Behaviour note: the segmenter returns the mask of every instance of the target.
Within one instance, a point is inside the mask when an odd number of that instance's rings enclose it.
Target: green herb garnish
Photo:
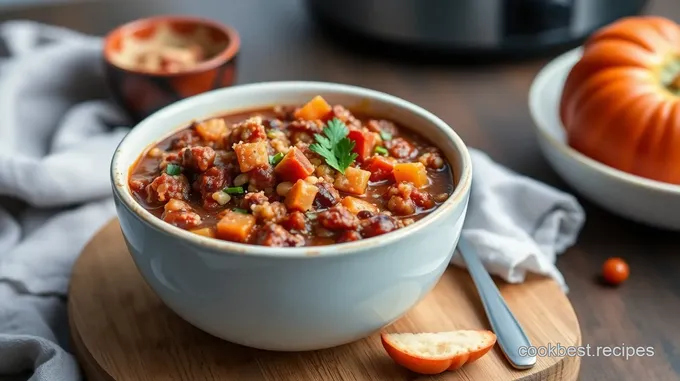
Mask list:
[[[270,165],[274,166],[276,165],[283,159],[284,155],[284,154],[279,152],[275,155],[271,156],[269,156],[269,159]]]
[[[345,124],[336,117],[328,122],[326,126],[323,130],[323,134],[315,134],[314,137],[317,143],[310,144],[309,149],[323,157],[328,165],[337,170],[344,175],[345,171],[354,161],[359,156],[352,151],[356,143],[347,137],[349,131]]]
[[[266,132],[266,136],[270,139],[274,139],[278,137],[278,135],[276,131],[274,130],[269,130]]]
[[[384,147],[380,146],[376,146],[375,149],[375,153],[385,156],[389,155],[388,154],[388,150]]]
[[[223,193],[224,192],[228,194],[241,194],[245,193],[244,188],[240,186],[236,187],[228,187],[223,189]]]
[[[381,130],[380,133],[379,133],[382,140],[385,141],[391,140],[393,138],[392,134],[386,131]]]
[[[233,208],[232,210],[235,212],[243,214],[249,214],[247,210],[246,209],[238,208]]]
[[[181,168],[179,165],[170,163],[171,164],[167,164],[165,171],[168,175],[174,176],[182,174],[181,173]]]

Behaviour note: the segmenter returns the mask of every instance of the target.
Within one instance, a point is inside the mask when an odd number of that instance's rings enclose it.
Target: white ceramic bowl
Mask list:
[[[431,290],[445,271],[458,240],[466,213],[471,181],[471,161],[465,145],[458,136],[446,123],[422,108],[390,95],[357,87],[326,83],[304,82],[274,82],[246,85],[217,90],[177,102],[155,113],[136,126],[122,141],[112,160],[112,180],[118,216],[130,252],[141,274],[165,304],[193,325],[213,335],[234,343],[262,349],[287,351],[314,350],[336,346],[366,337],[402,316]],[[452,196],[435,211],[415,224],[384,235],[354,242],[320,247],[276,248],[241,244],[202,237],[165,223],[141,207],[132,197],[127,184],[129,168],[146,147],[193,120],[219,114],[280,104],[301,104],[318,94],[330,101],[348,106],[359,105],[370,113],[385,116],[412,127],[438,145],[454,168],[454,179],[458,184]]]
[[[566,133],[559,117],[559,104],[564,83],[570,70],[583,54],[580,47],[555,58],[539,72],[530,89],[529,102],[530,111],[533,118],[540,147],[547,160],[562,178],[586,198],[617,215],[645,224],[665,229],[680,230],[680,186],[651,180],[624,172],[596,161],[572,149],[566,142]]]

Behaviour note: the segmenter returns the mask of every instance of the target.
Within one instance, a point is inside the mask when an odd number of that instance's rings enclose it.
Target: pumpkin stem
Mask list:
[[[680,59],[675,57],[668,60],[666,64],[662,67],[661,76],[661,81],[664,86],[670,91],[676,94],[680,94]]]
[[[677,74],[668,85],[669,88],[674,91],[680,91],[680,74]]]

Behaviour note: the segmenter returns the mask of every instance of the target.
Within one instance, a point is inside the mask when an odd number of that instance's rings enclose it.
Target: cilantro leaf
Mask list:
[[[344,175],[344,170],[351,165],[358,156],[359,155],[353,152],[352,151],[355,145],[355,142],[347,138],[344,138],[338,142],[335,148],[334,152],[338,162],[339,166],[343,169],[341,171]]]
[[[344,175],[345,169],[351,165],[358,156],[358,155],[352,151],[356,143],[348,138],[349,131],[345,124],[336,117],[327,123],[323,130],[323,134],[314,134],[315,143],[310,145],[309,149],[323,157],[328,165],[337,170]]]

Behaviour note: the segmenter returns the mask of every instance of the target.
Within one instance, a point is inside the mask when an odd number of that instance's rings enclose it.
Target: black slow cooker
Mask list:
[[[640,14],[647,0],[307,0],[307,4],[314,18],[323,29],[336,37],[364,45],[369,44],[372,48],[393,47],[456,53],[508,53],[516,55],[546,51],[552,48],[578,44],[595,30],[622,17]]]

